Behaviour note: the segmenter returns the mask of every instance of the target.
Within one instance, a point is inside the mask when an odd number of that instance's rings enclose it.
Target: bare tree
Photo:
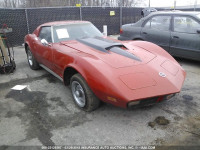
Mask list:
[[[132,7],[136,6],[140,4],[144,3],[145,0],[1,0],[0,2],[0,6],[7,7],[15,8],[20,7],[47,7],[64,6],[76,6],[76,4],[80,4],[83,6],[102,6],[102,7],[106,6],[115,7],[119,6]]]
[[[8,0],[4,0],[4,4],[3,5],[4,7],[8,7]]]

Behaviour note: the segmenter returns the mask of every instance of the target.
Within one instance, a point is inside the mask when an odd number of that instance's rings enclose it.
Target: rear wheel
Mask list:
[[[81,75],[77,73],[71,77],[70,83],[72,95],[74,99],[74,101],[77,106],[85,111],[92,111],[98,108],[100,104],[100,100],[96,97],[89,87],[86,82]]]
[[[145,41],[143,39],[137,38],[132,40],[136,41]]]
[[[39,64],[34,57],[29,47],[27,47],[27,57],[28,63],[31,69],[36,70],[40,68]]]

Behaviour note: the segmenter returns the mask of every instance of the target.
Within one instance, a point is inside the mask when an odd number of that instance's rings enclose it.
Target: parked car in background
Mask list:
[[[143,40],[147,41],[152,42],[160,46],[170,53],[171,55],[184,58],[196,60],[200,61],[200,12],[186,12],[176,11],[178,12],[172,11],[157,11],[159,12],[154,12],[135,23],[123,25],[120,31],[120,35],[118,39],[121,40]]]
[[[154,12],[158,11],[154,8],[144,8],[141,12],[142,17],[146,17],[148,15],[153,12]]]
[[[97,108],[102,101],[125,108],[137,105],[153,104],[170,98],[180,91],[185,78],[185,72],[173,57],[156,45],[155,44],[143,41],[133,42],[124,42],[103,36],[99,30],[91,23],[86,21],[62,21],[58,22],[52,22],[43,24],[36,28],[34,32],[25,36],[25,50],[30,68],[34,70],[42,67],[65,83],[65,85],[70,85],[75,104],[80,108],[86,111],[91,111]]]

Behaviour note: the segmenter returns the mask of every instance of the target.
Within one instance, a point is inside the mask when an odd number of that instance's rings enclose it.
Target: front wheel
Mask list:
[[[96,97],[89,87],[86,82],[80,74],[76,74],[71,77],[70,83],[72,95],[74,99],[76,105],[80,108],[86,111],[92,111],[98,108],[100,104],[100,100]]]
[[[29,47],[27,47],[27,57],[28,63],[31,69],[36,70],[40,68],[39,64],[34,57]]]

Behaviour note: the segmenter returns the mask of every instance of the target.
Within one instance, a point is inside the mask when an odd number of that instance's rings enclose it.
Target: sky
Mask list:
[[[150,6],[153,7],[173,7],[174,5],[174,0],[150,0]],[[181,6],[194,5],[195,1],[197,1],[197,4],[200,4],[200,0],[176,0],[176,6]],[[148,6],[149,2],[149,0],[146,0],[146,6]]]

